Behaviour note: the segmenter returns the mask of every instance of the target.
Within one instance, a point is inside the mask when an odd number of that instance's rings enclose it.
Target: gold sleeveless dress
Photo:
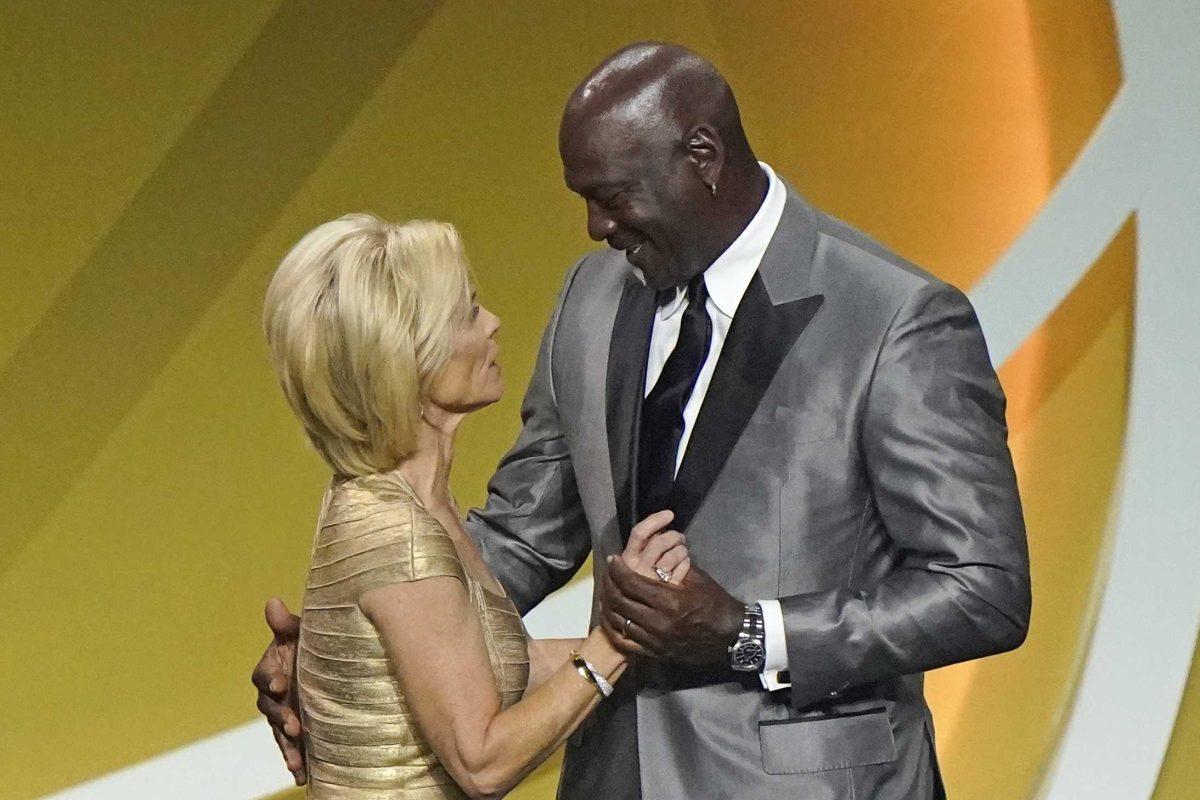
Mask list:
[[[464,567],[446,530],[422,507],[409,486],[395,474],[382,474],[334,481],[326,495],[316,533],[304,599],[298,657],[298,684],[309,776],[307,796],[319,800],[350,800],[458,798],[466,797],[438,761],[418,727],[399,688],[376,629],[356,605],[363,593],[385,585],[437,576],[454,576],[464,583],[480,620],[495,682],[505,709],[521,698],[527,684],[529,665],[524,629],[519,614],[509,599],[485,590]]]

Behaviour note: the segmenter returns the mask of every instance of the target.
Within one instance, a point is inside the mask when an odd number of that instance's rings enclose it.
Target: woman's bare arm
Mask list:
[[[624,670],[625,659],[598,627],[584,639],[530,640],[531,679],[523,700],[502,711],[489,662],[484,633],[465,586],[456,577],[440,576],[373,589],[359,598],[360,607],[379,632],[406,699],[422,731],[441,763],[464,791],[476,799],[502,796],[552,753],[595,707],[600,697],[595,687],[578,673],[568,654],[575,649],[612,684]],[[676,573],[680,581],[689,566],[683,536],[674,531],[661,532],[673,515],[662,511],[636,525],[622,558],[636,570],[653,574],[654,566]]]
[[[517,704],[504,711],[492,677],[483,631],[465,586],[454,577],[441,576],[413,582],[394,584],[365,593],[358,604],[378,630],[409,707],[443,767],[472,798],[489,798],[502,796],[559,746],[599,701],[599,694],[566,659]],[[596,628],[579,646],[580,653],[612,683],[624,668],[624,657],[610,644],[602,631]]]
[[[534,690],[548,679],[558,667],[570,659],[570,652],[577,651],[585,640],[580,638],[539,639],[527,635],[526,638],[530,661],[530,671],[527,692]]]

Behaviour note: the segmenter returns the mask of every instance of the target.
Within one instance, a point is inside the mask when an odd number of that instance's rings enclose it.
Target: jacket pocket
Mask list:
[[[758,724],[764,771],[770,774],[800,774],[886,763],[897,759],[895,742],[886,708],[879,708],[833,716],[762,721]]]

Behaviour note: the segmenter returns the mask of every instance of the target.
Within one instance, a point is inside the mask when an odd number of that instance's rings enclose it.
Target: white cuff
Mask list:
[[[759,676],[764,687],[769,691],[790,687],[790,682],[785,683],[778,680],[778,672],[788,670],[788,658],[784,625],[781,607],[778,600],[758,600],[763,615],[765,644],[765,661],[764,670]]]

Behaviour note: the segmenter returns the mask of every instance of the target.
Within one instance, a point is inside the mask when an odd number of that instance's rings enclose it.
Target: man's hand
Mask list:
[[[266,605],[265,616],[274,636],[252,674],[252,682],[258,689],[257,709],[267,718],[287,766],[298,786],[306,783],[307,775],[303,747],[298,695],[294,679],[300,627],[300,617],[292,615],[280,598],[272,598]]]
[[[640,576],[617,558],[610,558],[601,585],[602,624],[615,645],[628,653],[673,661],[698,664],[728,663],[728,648],[735,640],[745,614],[745,604],[730,595],[705,572],[693,565],[679,586]]]

